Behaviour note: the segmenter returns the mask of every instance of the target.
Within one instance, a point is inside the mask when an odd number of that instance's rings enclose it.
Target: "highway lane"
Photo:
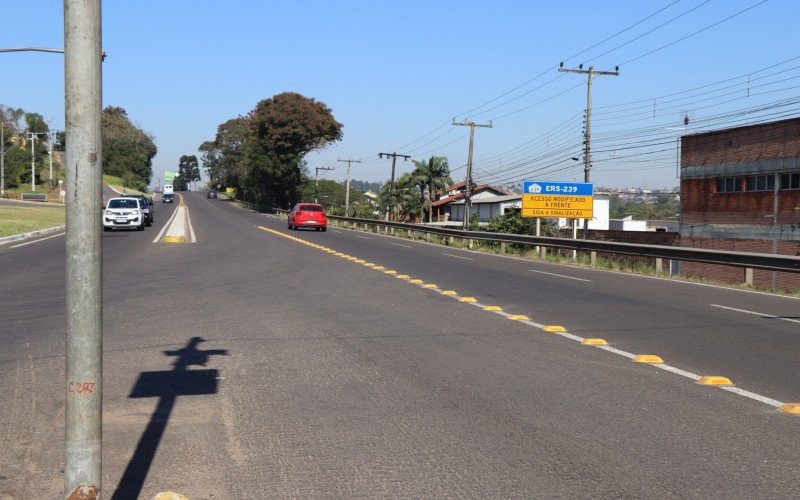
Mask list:
[[[378,234],[330,228],[328,232],[296,231],[291,235],[327,245],[333,248],[435,283],[464,295],[477,296],[483,303],[500,305],[508,310],[527,315],[542,323],[562,325],[578,336],[603,338],[616,347],[638,354],[658,354],[669,364],[702,375],[725,375],[739,386],[782,401],[800,401],[800,374],[795,367],[800,355],[800,321],[800,299],[599,270],[491,255]],[[265,225],[286,232],[283,218],[267,218]]]
[[[163,489],[179,490],[193,498],[262,498],[296,496],[640,497],[667,496],[789,497],[797,493],[798,481],[796,416],[780,414],[766,405],[716,389],[694,385],[681,377],[536,330],[259,228],[265,226],[289,234],[280,221],[190,192],[185,196],[197,237],[197,244],[153,244],[154,229],[107,241],[105,259],[105,495],[148,497]],[[60,259],[56,241],[40,243],[38,254],[17,254],[12,266],[28,266],[28,273],[2,282],[0,304],[26,293],[15,305],[13,322],[0,315],[0,339],[10,350],[0,358],[0,367],[14,389],[0,395],[0,419],[7,452],[0,460],[0,491],[25,491],[24,498],[58,497],[63,429],[59,404],[63,389],[63,319],[35,317],[64,303],[41,261]],[[195,335],[205,340],[184,356],[191,370],[218,369],[218,386],[213,394],[178,396],[170,412],[156,413],[158,398],[130,398],[131,390],[143,373],[167,372]],[[349,234],[290,232],[333,248],[354,240],[352,255],[377,251],[384,266],[400,258],[393,243],[416,247],[414,243],[391,238],[384,247]],[[139,440],[155,423],[167,422],[159,440]],[[526,298],[505,307],[536,315]],[[0,273],[11,272],[8,250],[0,250]],[[471,281],[440,282],[465,294]],[[430,282],[413,256],[402,262]],[[145,470],[143,479],[127,471],[132,463]],[[429,248],[471,258],[472,253]]]

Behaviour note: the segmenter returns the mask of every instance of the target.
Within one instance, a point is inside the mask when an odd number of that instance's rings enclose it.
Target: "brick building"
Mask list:
[[[683,136],[681,144],[681,214],[680,223],[681,246],[735,251],[800,255],[800,118]],[[734,283],[748,282],[755,286],[785,290],[800,290],[800,274],[754,270],[751,280],[745,270],[736,267],[683,262],[681,274]]]

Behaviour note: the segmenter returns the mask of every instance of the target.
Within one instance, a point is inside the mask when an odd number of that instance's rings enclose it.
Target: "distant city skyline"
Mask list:
[[[125,108],[133,122],[154,135],[159,152],[154,161],[154,179],[177,167],[180,156],[195,154],[201,142],[213,139],[218,124],[250,111],[258,101],[289,90],[325,102],[344,126],[344,140],[307,156],[308,166],[337,166],[337,158],[360,158],[350,173],[354,179],[386,182],[391,162],[377,157],[377,152],[395,151],[421,161],[433,154],[448,157],[455,181],[464,178],[469,129],[452,125],[452,119],[494,124],[492,129],[475,130],[475,181],[502,184],[528,179],[583,181],[582,131],[586,98],[586,75],[558,73],[558,66],[611,69],[620,64],[619,77],[596,77],[593,93],[591,181],[597,186],[665,188],[677,186],[678,137],[682,134],[793,116],[800,114],[800,63],[793,35],[800,3],[777,0],[684,0],[533,3],[522,1],[472,2],[267,2],[236,0],[224,4],[186,1],[104,2],[104,104]],[[63,56],[37,53],[0,53],[0,103],[53,117],[53,127],[63,129]],[[32,7],[16,4],[5,9],[8,19],[0,36],[0,47],[63,46],[63,3],[47,0]],[[413,161],[397,162],[398,174],[412,170]],[[341,165],[324,178],[344,179]]]

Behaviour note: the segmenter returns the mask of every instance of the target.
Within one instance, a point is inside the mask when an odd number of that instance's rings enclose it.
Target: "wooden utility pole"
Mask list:
[[[451,125],[466,126],[470,128],[470,135],[468,155],[466,180],[463,225],[463,230],[468,230],[469,226],[471,211],[471,199],[473,183],[472,178],[473,146],[474,144],[474,131],[475,127],[493,128],[491,119],[488,124],[477,124],[471,121],[466,121],[459,123],[457,123],[454,118]]]
[[[350,167],[352,163],[361,163],[361,160],[355,160],[347,159],[343,160],[339,159],[336,161],[347,163],[346,184],[345,210],[345,217],[349,217],[349,203],[350,181]]]
[[[397,157],[401,157],[406,161],[412,156],[408,155],[404,155],[394,152],[392,153],[379,153],[379,158],[383,158],[384,156],[387,158],[391,157],[392,159],[391,181],[390,188],[390,202],[386,212],[386,221],[390,221],[390,213],[394,214],[394,218],[397,219],[395,201],[395,177],[396,161]]]

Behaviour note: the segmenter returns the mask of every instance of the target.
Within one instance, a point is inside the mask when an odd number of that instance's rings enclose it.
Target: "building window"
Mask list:
[[[795,173],[785,173],[781,174],[781,181],[780,186],[782,190],[789,190],[800,189],[800,171]]]
[[[768,175],[747,176],[747,191],[773,191],[775,186],[775,177],[772,173]]]
[[[717,178],[717,192],[722,193],[739,192],[743,191],[742,186],[742,177],[726,177],[722,178]]]

